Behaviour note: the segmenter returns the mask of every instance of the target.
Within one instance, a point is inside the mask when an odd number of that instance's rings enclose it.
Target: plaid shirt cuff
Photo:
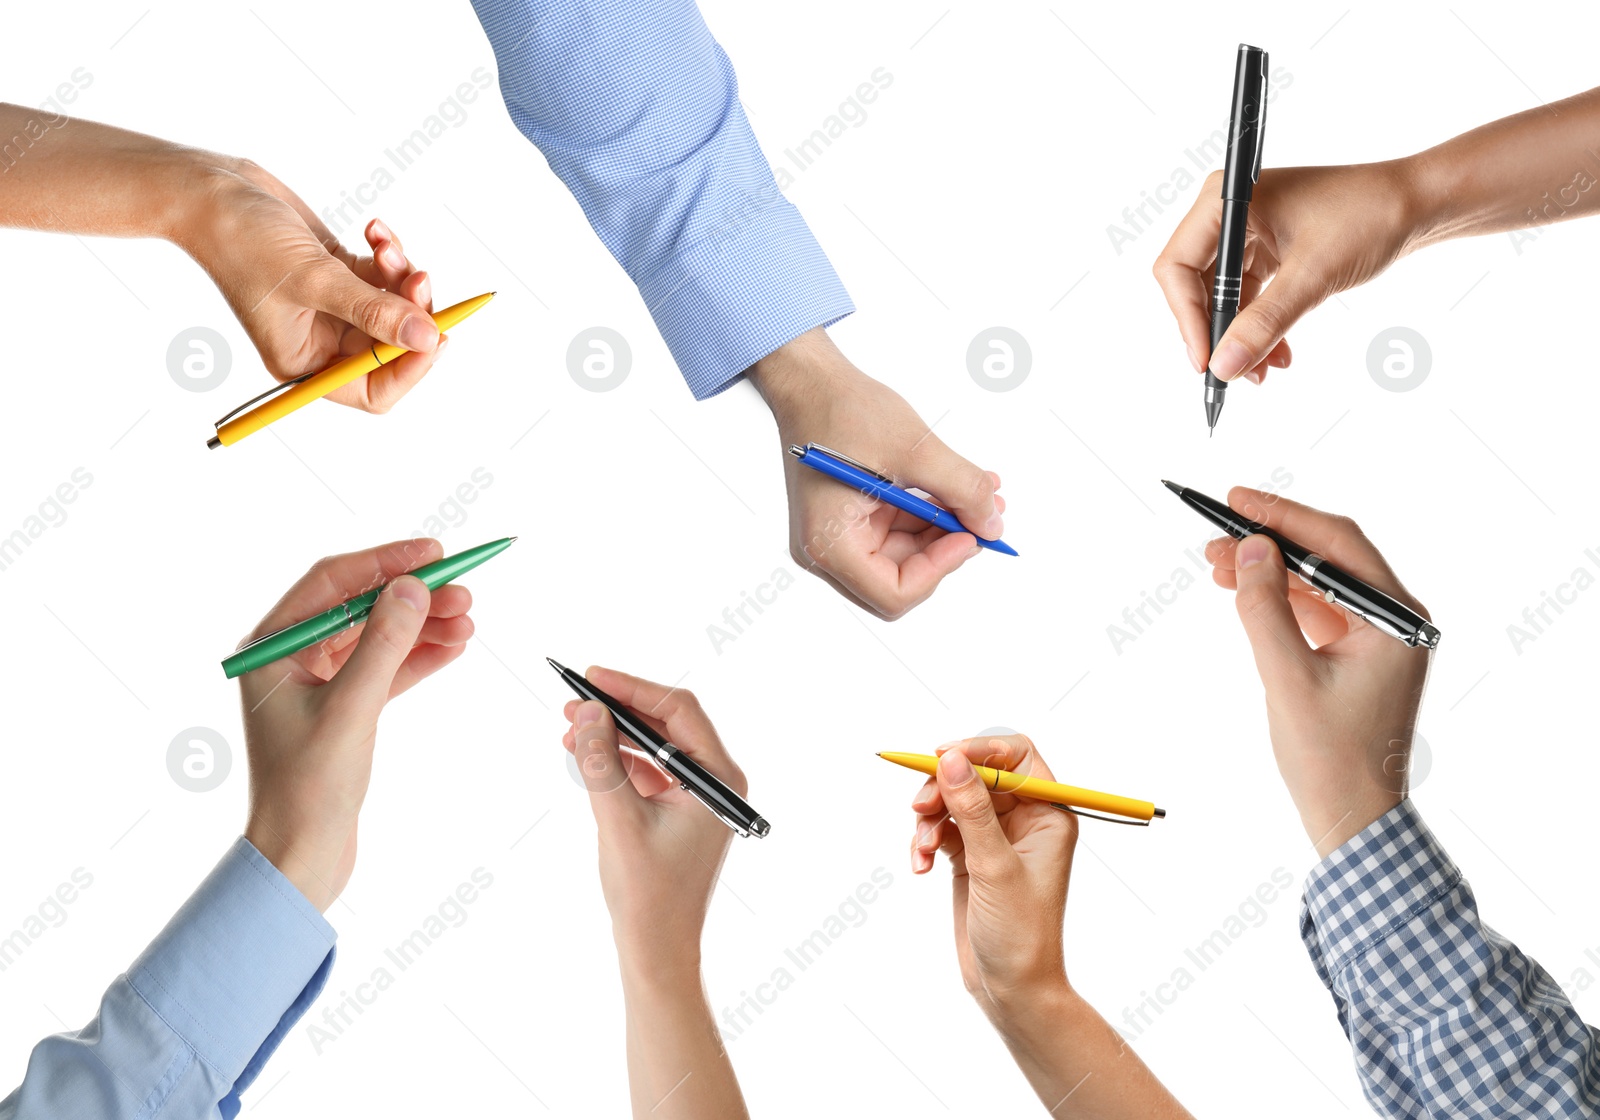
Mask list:
[[[1325,858],[1307,877],[1301,915],[1301,934],[1323,984],[1331,990],[1337,977],[1357,956],[1399,924],[1452,891],[1461,880],[1461,872],[1436,839],[1408,798]]]

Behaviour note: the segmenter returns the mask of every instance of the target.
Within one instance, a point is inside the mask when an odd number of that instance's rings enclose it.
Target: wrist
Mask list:
[[[220,249],[238,234],[237,217],[240,212],[240,199],[259,190],[251,177],[259,170],[251,162],[196,149],[180,149],[171,154],[165,205],[157,209],[157,235],[181,248],[204,267],[218,256]]]
[[[1302,812],[1302,824],[1320,859],[1324,859],[1401,803],[1403,795],[1389,791],[1379,791],[1368,797],[1339,806]]]
[[[318,872],[317,865],[331,869],[338,857],[338,853],[323,863],[319,846],[313,842],[289,836],[256,816],[245,830],[244,837],[265,858],[320,912],[326,912],[337,897],[337,891],[332,888],[325,875]]]
[[[760,360],[746,370],[746,378],[756,387],[782,428],[795,417],[810,411],[832,399],[845,379],[856,372],[822,328],[816,328],[796,338]]]
[[[1390,171],[1395,187],[1395,195],[1401,208],[1401,222],[1407,251],[1449,239],[1455,234],[1451,228],[1452,202],[1458,186],[1448,151],[1434,148],[1381,165]]]
[[[672,945],[644,950],[635,947],[619,938],[617,944],[619,970],[624,989],[636,998],[654,998],[666,1000],[677,1000],[691,994],[697,996],[703,992],[702,960],[697,942],[683,945],[681,950]]]
[[[990,993],[985,1008],[992,1024],[1009,1042],[1024,1042],[1029,1039],[1053,1034],[1079,998],[1064,973],[1002,993]]]

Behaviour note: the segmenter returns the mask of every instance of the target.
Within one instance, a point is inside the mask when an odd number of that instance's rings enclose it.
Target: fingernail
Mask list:
[[[951,750],[941,756],[939,765],[947,780],[951,786],[964,786],[976,776],[970,761],[963,751]]]
[[[988,540],[994,540],[1000,537],[1003,531],[1003,519],[1000,514],[996,513],[991,515],[985,523],[982,536]]]
[[[397,271],[404,269],[406,263],[404,256],[392,241],[385,243],[380,253],[386,266],[392,270]]]
[[[1192,346],[1186,346],[1186,352],[1191,365],[1196,373],[1202,373],[1204,368],[1199,360],[1197,355]]]
[[[432,299],[431,282],[431,278],[425,275],[418,283],[416,298],[416,302],[425,307],[429,305]]]
[[[926,850],[933,831],[931,827],[925,827],[917,833],[915,845],[918,850]]]
[[[425,585],[413,576],[401,576],[389,584],[393,595],[414,609],[421,611],[426,609],[429,603],[429,594]]]
[[[441,334],[434,353],[436,357],[441,356],[447,348],[450,340],[448,335]]]
[[[575,727],[581,729],[600,722],[604,714],[605,709],[599,702],[586,700],[580,704],[575,713],[573,722]]]
[[[1266,559],[1269,552],[1269,541],[1264,535],[1253,534],[1241,540],[1236,551],[1236,565],[1239,570],[1245,570]]]
[[[1259,386],[1262,382],[1264,374],[1260,370],[1252,369],[1243,374],[1245,378],[1254,384]]]
[[[371,233],[373,237],[379,240],[392,240],[392,233],[383,221],[379,219],[374,219],[371,228]]]
[[[431,319],[417,315],[411,315],[404,320],[400,332],[401,344],[411,351],[426,351],[433,346],[437,338],[437,331]]]
[[[1210,365],[1210,372],[1220,380],[1228,381],[1238,376],[1249,363],[1249,353],[1243,345],[1233,340],[1224,340],[1213,354]]]

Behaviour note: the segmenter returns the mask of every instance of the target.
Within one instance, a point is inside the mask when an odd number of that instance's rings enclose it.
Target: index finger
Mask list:
[[[318,561],[283,595],[246,640],[251,640],[302,620],[354,597],[376,589],[395,577],[443,557],[441,542],[430,538],[416,538],[393,542],[362,551],[330,556]]]
[[[1006,735],[983,735],[945,744],[936,749],[936,754],[941,755],[950,750],[960,750],[975,764],[1046,780],[1054,780],[1053,774],[1029,736],[1017,733]],[[925,817],[944,813],[944,804],[936,781],[931,776],[913,801],[913,808]],[[1014,794],[996,793],[997,809],[1002,811],[1014,803]]]
[[[686,689],[665,685],[601,666],[591,666],[584,675],[588,681],[642,716],[659,731],[664,730],[673,743],[706,765],[723,781],[732,781],[738,768],[723,746],[711,722],[694,694]]]
[[[1228,505],[1236,511],[1279,532],[1296,543],[1315,552],[1356,577],[1398,596],[1414,608],[1421,606],[1407,591],[1384,557],[1350,517],[1332,514],[1271,494],[1245,487],[1234,487],[1229,491]]]

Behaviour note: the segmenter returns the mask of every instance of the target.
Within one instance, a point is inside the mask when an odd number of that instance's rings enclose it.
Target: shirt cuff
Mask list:
[[[1408,798],[1330,854],[1308,875],[1301,909],[1301,934],[1324,986],[1333,989],[1333,980],[1356,956],[1395,927],[1457,887],[1462,875]]]
[[[640,285],[640,293],[697,401],[723,392],[751,365],[810,329],[831,325],[856,310],[851,298],[796,207],[782,199],[751,215],[732,219],[723,229],[697,243]]]
[[[332,964],[335,930],[307,899],[242,836],[127,972],[128,983],[177,1035],[234,1090],[221,1104],[225,1118],[237,1114],[238,1098],[322,988]]]

